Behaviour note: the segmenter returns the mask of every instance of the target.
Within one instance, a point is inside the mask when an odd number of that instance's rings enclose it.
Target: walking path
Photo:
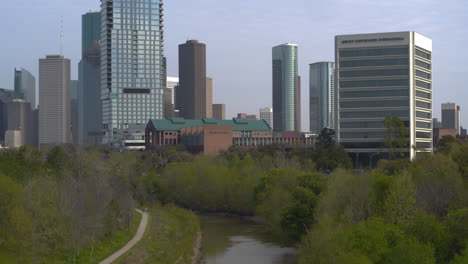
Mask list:
[[[139,213],[142,214],[142,218],[140,224],[136,233],[132,240],[128,242],[125,246],[107,258],[99,263],[100,264],[110,264],[116,260],[128,251],[139,242],[142,238],[146,229],[148,222],[148,213],[142,211],[138,209],[134,209]]]

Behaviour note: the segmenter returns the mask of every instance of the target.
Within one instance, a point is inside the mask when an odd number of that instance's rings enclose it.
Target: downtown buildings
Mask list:
[[[300,102],[300,78],[298,74],[298,47],[296,44],[287,43],[272,48],[273,66],[273,99],[273,120],[274,126],[273,128],[275,132],[296,131],[300,131],[301,127]]]
[[[414,159],[419,152],[432,152],[433,145],[432,140],[432,40],[415,32],[396,32],[392,33],[360,34],[336,36],[336,74],[337,130],[337,140],[349,152],[355,153],[357,158],[360,153],[371,155],[374,153],[388,153],[389,149],[383,144],[388,133],[383,121],[387,117],[397,117],[401,119],[409,130],[408,144],[405,151],[410,159]]]
[[[273,120],[273,109],[270,107],[260,108],[260,120],[266,120],[270,127],[273,128],[274,123]]]
[[[459,106],[454,103],[444,103],[441,105],[442,115],[442,128],[445,129],[455,129],[458,135],[461,135],[461,131],[460,110],[460,106]]]
[[[37,105],[36,98],[36,80],[34,76],[28,71],[22,68],[19,70],[15,69],[14,74],[14,91],[16,99],[23,99],[31,104],[32,109],[35,109]]]
[[[101,36],[101,81],[102,119],[104,134],[103,143],[117,147],[122,146],[124,140],[143,140],[139,133],[132,135],[129,130],[130,127],[146,124],[149,119],[163,119],[163,98],[165,79],[164,58],[163,2],[159,0],[146,1],[134,0],[127,1],[102,1],[101,8],[101,19],[102,23]]]
[[[39,104],[40,108],[39,113],[39,147],[46,147],[67,144],[71,143],[70,91],[71,87],[70,70],[70,60],[65,58],[61,55],[49,55],[45,58],[39,60]]]
[[[319,134],[322,129],[327,128],[334,129],[335,127],[335,63],[331,62],[319,62],[310,64],[310,94],[310,109],[310,133]]]

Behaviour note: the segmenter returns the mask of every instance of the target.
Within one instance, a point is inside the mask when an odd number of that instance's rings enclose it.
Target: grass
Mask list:
[[[12,252],[8,251],[4,249],[0,249],[0,264],[16,264],[17,262],[16,257],[15,259],[15,254]]]
[[[181,264],[186,263],[190,263],[193,252],[193,244],[196,238],[196,234],[200,229],[199,219],[193,212],[170,205],[164,206],[158,205],[149,210],[150,216],[149,223],[143,239],[131,250],[119,259],[116,263],[123,264],[135,264],[150,263],[159,264],[176,263]]]

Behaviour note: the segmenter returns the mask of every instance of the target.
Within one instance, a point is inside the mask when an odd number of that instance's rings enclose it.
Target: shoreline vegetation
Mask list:
[[[125,231],[129,233],[135,218],[132,209],[136,207],[149,207],[150,223],[143,239],[116,263],[191,263],[201,223],[194,212],[246,216],[264,220],[263,227],[268,234],[298,248],[299,263],[390,263],[453,264],[468,263],[468,149],[468,143],[445,136],[440,142],[434,155],[422,156],[412,163],[395,155],[388,160],[380,160],[375,168],[358,171],[352,169],[353,160],[325,134],[320,136],[316,149],[298,149],[287,151],[280,144],[251,149],[233,148],[216,156],[192,155],[179,148],[168,148],[158,152],[119,152],[106,148],[84,149],[72,146],[60,147],[39,151],[29,147],[0,151],[0,261],[17,257],[16,263],[78,263],[89,247],[97,254],[92,244]]]

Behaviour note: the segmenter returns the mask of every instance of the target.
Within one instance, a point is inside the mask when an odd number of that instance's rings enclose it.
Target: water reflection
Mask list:
[[[204,239],[203,244],[206,264],[236,264],[240,263],[245,264],[292,264],[296,263],[296,251],[292,248],[286,248],[270,241],[265,237],[261,231],[261,226],[253,222],[244,219],[210,215],[211,216],[201,216],[202,230],[204,234]]]

